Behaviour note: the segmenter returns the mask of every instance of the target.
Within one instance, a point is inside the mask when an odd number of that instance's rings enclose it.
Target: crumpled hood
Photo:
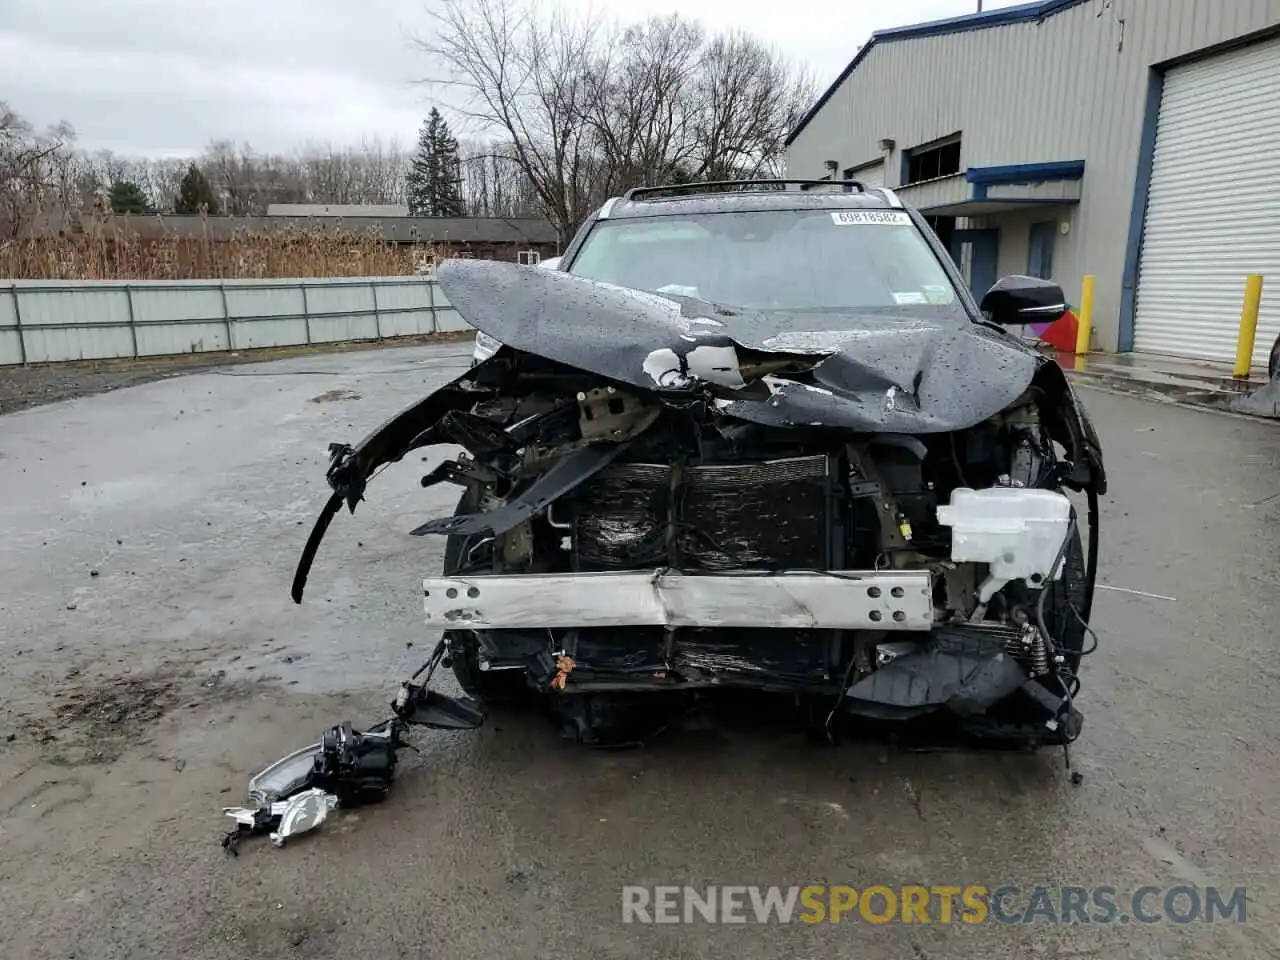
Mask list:
[[[853,430],[919,433],[948,432],[972,426],[1007,408],[1027,389],[1040,365],[1051,362],[1000,329],[973,322],[935,321],[893,316],[768,313],[720,306],[688,297],[641,292],[552,271],[487,261],[449,260],[438,269],[440,288],[465,321],[509,346],[645,390],[676,393],[717,385],[721,411],[748,421],[779,426],[822,426]],[[732,400],[732,391],[746,384],[742,368],[777,356],[816,362],[808,373],[764,376],[770,394],[764,399]]]

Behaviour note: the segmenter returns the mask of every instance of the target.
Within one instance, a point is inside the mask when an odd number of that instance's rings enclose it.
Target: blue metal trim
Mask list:
[[[993,185],[1022,184],[1039,182],[1082,179],[1085,171],[1085,160],[1028,163],[985,167],[971,167],[966,170],[966,180],[975,185],[974,194],[976,198],[978,188]]]
[[[1038,0],[1007,8],[883,30],[874,32],[846,67],[801,119],[785,141],[785,146],[790,146],[857,66],[878,43],[890,42],[990,28],[1023,22],[1038,22],[1088,0]]]
[[[1117,339],[1118,352],[1128,352],[1133,349],[1136,305],[1136,289],[1149,190],[1152,173],[1158,120],[1163,91],[1164,73],[1153,69],[1149,76],[1146,101],[1132,201],[1129,229],[1122,278],[1122,290]]]
[[[1075,205],[1080,203],[1080,199],[1073,197],[1021,197],[1009,198],[999,197],[991,198],[987,194],[985,185],[979,186],[975,185],[973,193],[968,199],[949,206],[958,207],[962,204],[970,204],[980,202],[986,202],[1015,205],[1040,206],[1056,206]]]
[[[872,37],[882,41],[888,39],[903,39],[927,36],[935,36],[1029,21],[1038,21],[1066,9],[1084,3],[1088,0],[1035,0],[1037,1],[985,12],[958,16],[919,24],[887,29],[875,32]]]

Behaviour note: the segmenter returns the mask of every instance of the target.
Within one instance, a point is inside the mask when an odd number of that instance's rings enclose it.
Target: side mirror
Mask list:
[[[1054,322],[1066,312],[1067,306],[1064,293],[1059,284],[1033,277],[1014,275],[1001,278],[986,292],[979,307],[989,315],[992,321],[1001,325],[1018,325],[1039,322]]]

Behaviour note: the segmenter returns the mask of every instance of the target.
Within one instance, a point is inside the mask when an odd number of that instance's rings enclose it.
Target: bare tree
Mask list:
[[[230,216],[247,216],[252,208],[252,160],[247,167],[241,160],[241,153],[231,141],[221,140],[210,143],[197,165],[208,180],[219,201],[220,209]],[[246,145],[244,152],[247,156],[250,152]]]
[[[181,180],[190,161],[183,158],[153,158],[120,156],[108,151],[78,152],[71,157],[74,181],[70,188],[75,197],[67,201],[69,207],[81,213],[90,213],[100,206],[111,183],[126,181],[136,183],[143,191],[151,208],[161,212],[172,210]]]
[[[637,184],[663,182],[697,162],[690,135],[693,104],[691,95],[698,77],[706,35],[700,25],[673,15],[626,27],[619,40],[595,62],[593,75],[597,85],[588,120],[596,135],[609,194]]]
[[[407,153],[393,137],[386,145],[377,137],[363,142],[358,153],[353,152],[359,174],[358,203],[391,203],[402,204],[406,202],[406,190],[405,177],[408,160]]]
[[[298,162],[308,187],[308,199],[327,203],[351,203],[356,190],[356,184],[350,152],[336,149],[329,145],[321,146],[309,144],[301,151]]]
[[[464,198],[469,215],[488,217],[525,217],[538,215],[539,205],[528,179],[524,174],[512,145],[498,141],[474,140],[461,143],[460,150]]]
[[[152,210],[172,212],[191,158],[130,157],[103,150],[91,152],[74,150],[70,127],[61,125],[41,134],[16,113],[0,103],[0,239],[11,236],[35,214],[58,215],[68,219],[105,210],[107,189],[114,183],[133,182],[141,188]],[[213,142],[195,162],[218,193],[229,215],[262,216],[270,203],[283,202],[358,203],[404,203],[407,154],[396,141],[373,137],[356,146],[306,144],[289,155],[263,153],[227,141]],[[484,215],[517,215],[530,212],[528,193],[519,191],[520,175],[509,159],[492,165],[492,182],[501,201],[493,210],[476,211]],[[475,152],[490,151],[491,145],[485,144]],[[512,206],[521,202],[525,205],[518,211]]]
[[[15,237],[25,221],[38,213],[62,210],[64,194],[59,192],[59,185],[71,179],[67,164],[70,143],[75,134],[67,124],[60,124],[43,133],[37,133],[30,124],[4,103],[0,101],[0,240]]]
[[[464,96],[461,112],[508,143],[541,208],[564,242],[587,213],[593,197],[593,131],[587,123],[597,86],[592,69],[600,47],[601,21],[590,17],[576,20],[560,8],[545,16],[528,0],[446,0],[432,15],[437,30],[431,37],[414,41],[444,69],[444,75],[429,82],[446,83]]]
[[[590,210],[609,196],[641,183],[777,175],[781,170],[785,137],[813,97],[813,82],[767,44],[737,30],[710,37],[699,24],[676,15],[653,18],[621,28],[596,16],[575,17],[559,7],[547,11],[534,0],[441,0],[430,37],[416,43],[434,58],[443,82],[462,95],[461,115],[480,128],[476,137],[459,145],[466,211],[475,216],[546,216],[565,243]],[[156,211],[171,211],[190,159],[151,159],[75,151],[72,130],[64,124],[42,133],[0,103],[0,237],[14,235],[22,222],[38,212],[72,216],[101,209],[111,183],[136,182]],[[259,216],[274,202],[405,203],[407,154],[394,140],[386,144],[375,138],[354,147],[308,144],[287,155],[263,153],[227,140],[213,142],[195,162],[218,195],[221,208],[232,216]]]
[[[540,211],[552,221],[564,242],[596,202],[633,185],[676,179],[752,178],[780,173],[786,136],[814,95],[813,81],[767,43],[736,30],[710,37],[700,25],[676,15],[648,20],[622,29],[591,15],[576,20],[559,8],[547,13],[532,0],[444,0],[432,15],[434,33],[414,42],[437,63],[442,75],[426,81],[449,85],[462,95],[461,113],[510,146],[514,165],[528,183]],[[489,208],[494,188],[487,167],[463,175],[481,195],[479,206]]]
[[[704,51],[694,84],[693,149],[700,161],[693,171],[694,177],[712,180],[778,175],[785,152],[785,139],[814,96],[812,80],[806,73],[796,73],[784,56],[742,31],[735,30],[714,38]]]
[[[186,158],[174,157],[154,161],[144,160],[140,163],[142,170],[138,176],[138,181],[142,183],[154,209],[161,211],[171,211],[176,203],[182,181],[189,163]]]

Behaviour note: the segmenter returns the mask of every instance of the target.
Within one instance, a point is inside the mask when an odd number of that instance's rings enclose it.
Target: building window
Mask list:
[[[904,185],[935,179],[960,173],[960,159],[961,141],[960,134],[915,148],[904,152]]]
[[[1051,279],[1053,266],[1053,253],[1056,236],[1058,232],[1058,225],[1056,221],[1045,221],[1031,224],[1029,234],[1028,275],[1047,280]]]
[[[520,265],[535,266],[540,265],[541,259],[541,255],[539,251],[530,249],[531,250],[522,250],[518,252],[518,261]]]

